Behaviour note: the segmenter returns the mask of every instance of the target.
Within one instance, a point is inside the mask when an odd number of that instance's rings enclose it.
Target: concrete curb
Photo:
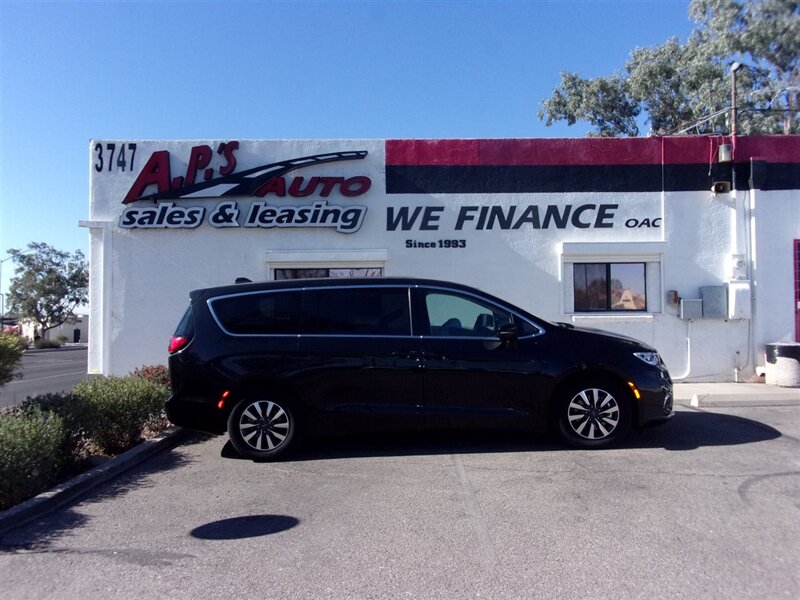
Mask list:
[[[734,397],[719,396],[708,394],[696,394],[689,398],[675,399],[675,404],[693,408],[716,407],[739,407],[743,408],[766,407],[795,406],[800,405],[796,397],[788,396],[783,398],[778,395],[773,395],[773,397],[760,399],[745,399]]]
[[[69,344],[56,348],[47,348],[39,349],[31,347],[24,350],[22,354],[30,354],[49,353],[65,351],[71,351],[88,350],[88,346],[84,344]]]
[[[143,442],[130,450],[111,459],[107,462],[91,469],[57,486],[5,511],[0,512],[0,534],[4,533],[42,516],[71,502],[81,495],[145,461],[148,458],[175,445],[188,435],[188,431],[179,427],[172,427],[160,436]]]
[[[673,387],[674,399],[675,404],[693,408],[718,407],[752,408],[759,407],[800,406],[800,388],[783,387],[768,385],[761,383],[682,383],[676,382]]]

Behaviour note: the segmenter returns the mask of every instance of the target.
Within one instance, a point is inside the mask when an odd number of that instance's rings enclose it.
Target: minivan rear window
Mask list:
[[[300,334],[300,313],[302,290],[253,294],[246,294],[211,300],[211,308],[224,329],[232,334],[257,335]]]
[[[307,289],[304,296],[303,311],[307,317],[303,333],[333,335],[411,335],[408,288],[375,287],[366,288]]]

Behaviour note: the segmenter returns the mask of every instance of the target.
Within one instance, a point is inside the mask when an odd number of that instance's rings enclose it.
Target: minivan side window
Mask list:
[[[501,325],[515,322],[511,313],[493,305],[460,295],[443,292],[428,292],[425,297],[425,305],[429,322],[429,335],[437,337],[494,337]]]
[[[300,333],[300,311],[302,290],[291,291],[240,295],[211,300],[211,309],[224,329],[233,334],[252,335],[265,335],[296,334]]]
[[[302,333],[329,335],[391,335],[408,336],[411,332],[408,289],[403,287],[306,289],[303,302],[303,311],[307,319]]]
[[[181,336],[190,338],[194,336],[194,324],[192,307],[190,306],[186,311],[183,316],[174,333],[174,336]]]

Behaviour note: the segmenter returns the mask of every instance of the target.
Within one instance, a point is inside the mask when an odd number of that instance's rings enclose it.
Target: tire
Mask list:
[[[568,387],[557,405],[557,429],[562,438],[571,445],[580,448],[598,448],[607,447],[620,441],[626,436],[631,427],[633,408],[629,392],[617,383],[603,379],[586,379]]]
[[[230,440],[234,447],[242,456],[259,461],[270,461],[285,456],[293,446],[296,437],[297,423],[295,416],[289,404],[282,400],[263,400],[243,399],[234,408],[228,418],[227,428]]]

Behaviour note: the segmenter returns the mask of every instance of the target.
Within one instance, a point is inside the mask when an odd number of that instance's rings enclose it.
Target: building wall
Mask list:
[[[54,341],[63,336],[67,339],[67,343],[73,343],[75,330],[79,330],[79,343],[88,343],[89,321],[89,315],[85,314],[78,314],[76,322],[66,323],[52,329],[47,330],[46,335],[46,339]],[[38,326],[35,322],[25,321],[20,324],[22,335],[33,341]]]
[[[763,344],[794,332],[792,240],[800,238],[798,137],[739,138],[733,168],[716,160],[721,138],[680,138],[540,140],[111,141],[93,141],[90,146],[91,199],[88,225],[91,236],[91,372],[121,374],[143,364],[165,363],[167,341],[187,304],[190,289],[231,283],[239,275],[255,280],[271,279],[274,268],[334,266],[383,268],[384,274],[445,279],[472,285],[509,300],[546,319],[611,330],[639,338],[659,349],[674,376],[697,380],[732,380],[736,366],[748,374],[763,361]],[[576,262],[645,262],[647,277],[647,311],[632,313],[587,313],[574,310],[572,275]],[[753,319],[700,318],[690,321],[678,317],[679,306],[670,302],[666,292],[676,290],[682,299],[700,298],[700,287],[724,285],[737,275],[751,282]],[[245,227],[249,216],[287,207],[320,208],[341,207],[341,227],[278,223],[270,227]],[[202,221],[192,227],[146,226],[148,209],[164,220],[166,208],[186,212],[189,208],[204,209]],[[756,188],[749,190],[753,157],[763,159]],[[732,192],[712,194],[713,181],[735,180]],[[748,268],[734,273],[731,257],[742,254]],[[124,171],[118,163],[120,147],[126,148]],[[283,162],[316,155],[315,161]],[[345,153],[326,163],[326,153]],[[315,191],[302,196],[317,176]],[[111,143],[118,154],[109,162]]]

